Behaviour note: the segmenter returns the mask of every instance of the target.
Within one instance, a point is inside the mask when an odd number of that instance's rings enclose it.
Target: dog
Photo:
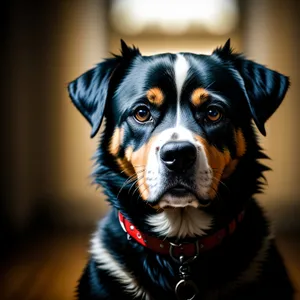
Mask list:
[[[252,195],[262,192],[265,181],[263,172],[270,169],[260,161],[268,158],[258,143],[256,127],[262,135],[266,135],[265,123],[280,105],[289,87],[289,78],[249,59],[231,49],[230,38],[224,45],[215,49],[211,55],[184,53],[143,56],[135,46],[129,46],[121,39],[121,53],[102,62],[70,83],[68,89],[72,102],[91,125],[91,138],[96,135],[105,116],[106,123],[96,155],[96,167],[93,173],[94,183],[102,186],[112,209],[101,222],[91,241],[90,256],[76,289],[77,299],[180,299],[293,299],[293,289],[282,259],[277,250],[267,217]]]

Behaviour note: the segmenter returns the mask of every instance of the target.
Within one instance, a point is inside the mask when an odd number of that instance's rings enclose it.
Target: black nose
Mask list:
[[[177,172],[183,171],[183,172],[190,168],[193,163],[195,162],[197,154],[197,150],[195,146],[189,142],[185,141],[180,142],[168,142],[161,148],[160,155],[162,161],[166,166],[169,170]]]

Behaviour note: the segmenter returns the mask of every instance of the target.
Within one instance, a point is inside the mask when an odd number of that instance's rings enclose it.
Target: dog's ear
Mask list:
[[[121,44],[121,53],[123,58],[126,59],[131,59],[136,56],[141,55],[141,54],[138,48],[137,49],[134,45],[131,47],[129,47],[122,39],[120,40]]]
[[[111,75],[116,65],[116,59],[111,59],[98,64],[95,68],[88,71],[76,79],[68,85],[68,89],[70,97],[74,104],[77,108],[83,115],[88,121],[92,127],[91,137],[94,137],[98,131],[100,127],[104,114],[105,105],[108,91],[109,81]]]
[[[114,55],[115,57],[107,60],[99,64],[94,68],[88,71],[73,81],[68,85],[68,89],[70,97],[74,104],[92,126],[91,138],[95,136],[99,129],[104,115],[105,107],[112,75],[115,73],[116,68],[122,64],[130,61],[135,56],[140,54],[139,50],[135,47],[131,48],[127,46],[125,42],[121,39],[121,50],[122,56]]]
[[[264,135],[266,135],[264,124],[267,121],[280,105],[286,93],[289,86],[289,78],[275,71],[269,69],[262,65],[246,59],[240,54],[233,53],[233,51],[230,45],[230,38],[224,46],[215,50],[213,54],[226,61],[238,72],[237,76],[244,91],[253,118],[260,132]]]

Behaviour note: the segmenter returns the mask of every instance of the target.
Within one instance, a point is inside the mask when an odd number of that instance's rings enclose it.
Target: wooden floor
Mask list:
[[[57,234],[57,233],[41,238],[36,238],[15,250],[6,261],[1,263],[0,284],[0,300],[61,300],[74,299],[74,288],[84,266],[86,261],[87,256],[88,242],[90,237],[90,233],[72,234]],[[282,236],[278,238],[278,245],[280,250],[284,257],[288,270],[297,290],[300,291],[300,239],[296,239],[292,236]],[[300,300],[300,293],[296,294],[295,299]]]
[[[280,235],[282,236],[277,236],[277,245],[284,259],[285,263],[286,266],[291,279],[296,290],[296,293],[294,299],[296,300],[300,300],[300,237],[298,234],[297,236],[293,235]]]

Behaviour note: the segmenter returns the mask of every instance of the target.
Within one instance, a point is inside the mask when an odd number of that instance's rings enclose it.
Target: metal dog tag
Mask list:
[[[191,275],[190,264],[195,260],[196,260],[199,254],[199,247],[198,243],[195,243],[196,253],[194,256],[187,259],[186,260],[184,256],[180,256],[179,259],[175,258],[173,254],[173,248],[175,247],[179,247],[182,245],[171,244],[170,250],[169,250],[171,258],[176,262],[179,263],[179,277],[180,279],[178,283],[176,284],[175,289],[175,293],[178,300],[191,300],[195,299],[195,298],[199,292],[198,288],[197,287],[194,282],[190,279]]]
[[[184,261],[184,257],[182,256],[178,259],[180,260],[179,273],[179,277],[182,279],[176,284],[175,289],[175,293],[178,299],[179,300],[194,300],[199,291],[197,287],[194,282],[190,279],[190,268],[189,263],[188,261]]]
[[[196,296],[198,294],[198,290],[196,286],[192,280],[181,279],[177,284],[175,288],[175,292],[178,300],[193,300]]]

